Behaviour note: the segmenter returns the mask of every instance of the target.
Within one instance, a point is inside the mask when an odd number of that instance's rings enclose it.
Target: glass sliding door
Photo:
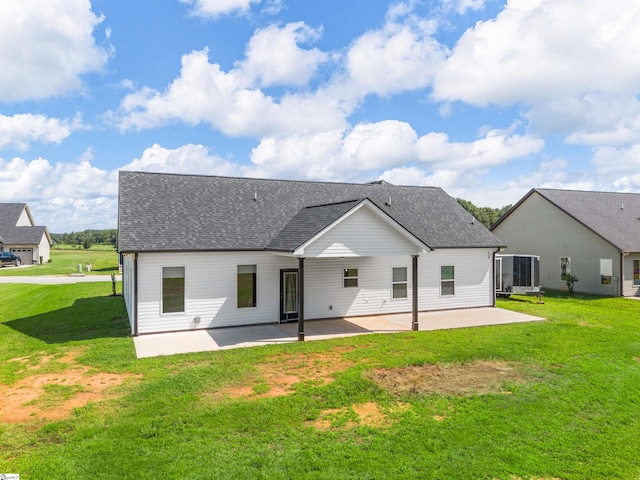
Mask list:
[[[299,296],[298,273],[298,269],[289,269],[287,270],[281,270],[281,322],[284,322],[298,320],[299,310]]]

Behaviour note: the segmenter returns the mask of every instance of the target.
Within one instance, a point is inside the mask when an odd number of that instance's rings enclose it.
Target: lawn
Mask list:
[[[93,275],[108,275],[112,272],[118,273],[118,255],[113,246],[94,246],[87,250],[69,247],[60,247],[51,249],[51,262],[38,265],[34,265],[27,268],[4,267],[0,269],[0,276],[27,276],[50,275],[65,275],[77,273],[77,265],[82,264],[83,273]],[[92,270],[88,273],[86,269],[87,264],[92,264]]]
[[[524,296],[498,301],[501,307],[547,317],[546,322],[457,330],[371,335],[323,341],[136,360],[121,298],[109,296],[110,284],[83,284],[58,286],[0,285],[3,306],[0,316],[0,472],[21,473],[21,479],[202,478],[423,479],[638,479],[640,472],[640,301],[549,293],[543,306]]]

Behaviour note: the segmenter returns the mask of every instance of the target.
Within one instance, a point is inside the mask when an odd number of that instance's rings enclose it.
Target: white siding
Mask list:
[[[419,310],[435,310],[492,306],[494,302],[493,279],[493,257],[491,249],[445,249],[434,251],[419,257]],[[455,296],[442,296],[440,292],[440,266],[455,266]]]
[[[24,208],[16,224],[16,226],[34,226],[27,212],[26,208]]]
[[[268,252],[209,252],[205,253],[138,254],[138,329],[140,333],[278,322],[280,313],[280,269],[297,268],[298,259],[278,256]],[[413,292],[411,286],[411,258],[408,254],[395,256],[322,259],[305,259],[305,319],[311,319],[406,312],[410,312]],[[454,249],[434,251],[419,257],[419,310],[432,310],[487,306],[493,305],[491,249]],[[161,279],[163,266],[185,266],[185,312],[178,314],[161,314]],[[257,307],[237,309],[236,304],[236,279],[237,265],[257,264]],[[407,267],[408,298],[391,300],[391,276],[393,267]],[[440,265],[456,265],[456,295],[440,297]],[[132,270],[132,256],[125,256],[123,267],[125,278],[123,289],[128,313],[132,319],[131,303],[133,288],[128,272]],[[343,288],[343,268],[358,268],[358,287]],[[199,324],[193,320],[200,316]]]
[[[399,256],[333,259],[306,259],[305,264],[305,316],[309,318],[324,318],[407,312],[412,310],[412,279],[411,257],[407,255]],[[418,307],[420,311],[492,306],[494,302],[492,282],[492,251],[488,249],[448,249],[431,252],[420,256],[418,262],[418,288],[419,292]],[[408,278],[408,299],[391,299],[391,284],[392,267],[406,267]],[[441,265],[455,265],[455,296],[440,296],[440,269]],[[343,288],[343,268],[358,268],[358,288]]]
[[[42,257],[42,263],[47,263],[50,258],[50,246],[46,234],[43,234],[42,239],[38,245],[36,253],[35,251],[35,256],[34,260],[38,263],[40,262],[40,257]]]
[[[297,268],[297,259],[277,256],[264,252],[224,252],[190,253],[140,253],[138,259],[138,332],[142,333],[264,323],[279,322],[280,300],[280,292],[279,277],[281,268]],[[185,313],[161,314],[162,268],[166,266],[185,266]],[[253,308],[237,308],[237,265],[250,265],[257,264],[257,306]],[[196,316],[201,320],[196,323]]]
[[[640,260],[640,253],[634,253],[624,257],[623,288],[623,296],[640,296],[640,286],[633,284],[633,266],[634,260]]]
[[[420,249],[390,225],[384,221],[367,206],[363,206],[309,245],[304,248],[304,256],[326,258],[362,256],[375,256],[391,254],[418,254]]]
[[[343,259],[305,259],[305,317],[310,319],[315,318],[326,318],[404,312],[411,311],[412,290],[411,285],[411,256],[347,258]],[[406,267],[408,279],[408,299],[391,299],[392,282],[392,267]],[[343,272],[344,268],[358,268],[358,287],[343,287]]]
[[[571,273],[579,279],[573,291],[606,295],[617,295],[617,280],[610,285],[600,285],[600,259],[611,259],[613,263],[613,276],[620,279],[620,254],[612,245],[563,212],[535,192],[526,200],[493,231],[508,247],[504,253],[540,255],[540,280],[542,287],[567,291],[566,281],[561,280],[560,257],[570,257],[572,262]]]

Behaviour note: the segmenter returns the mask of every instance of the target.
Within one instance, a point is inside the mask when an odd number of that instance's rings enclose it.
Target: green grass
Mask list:
[[[53,248],[51,251],[51,262],[38,265],[34,265],[27,268],[20,268],[8,267],[0,268],[0,276],[28,276],[51,275],[65,275],[77,273],[77,265],[82,264],[83,274],[96,275],[110,275],[112,271],[118,273],[118,255],[112,246],[95,246],[88,250],[68,248]],[[86,266],[90,262],[92,266],[92,272],[86,272]]]
[[[83,245],[65,244],[55,244],[50,248],[53,250],[84,250]],[[94,250],[107,251],[111,252],[115,251],[114,245],[106,244],[93,244],[90,248],[90,250]]]
[[[121,298],[109,297],[110,285],[83,284],[58,286],[0,285],[3,307],[0,314],[0,385],[14,385],[29,377],[42,358],[52,358],[45,371],[64,372],[62,356],[79,351],[76,361],[93,372],[137,376],[115,389],[120,396],[77,408],[69,418],[57,421],[32,420],[26,423],[0,423],[0,472],[19,472],[23,479],[197,478],[426,479],[513,479],[517,478],[608,479],[639,479],[640,470],[640,301],[547,293],[544,306],[535,304],[535,299],[514,296],[498,302],[502,307],[549,318],[546,322],[468,329],[379,335],[136,360]],[[477,360],[503,361],[518,365],[529,381],[503,384],[500,392],[462,396],[421,393],[396,397],[368,379],[372,369],[434,364],[469,364]],[[310,381],[298,384],[291,396],[259,397],[271,389],[257,365],[271,362],[274,369],[296,355],[321,355],[333,353],[352,363],[328,384]],[[388,426],[350,425],[357,417],[350,406],[374,402],[391,413]],[[251,383],[254,396],[246,398],[215,397],[223,388]],[[61,389],[50,386],[42,402],[61,402],[80,389],[74,385]],[[327,411],[333,427],[323,431],[307,423],[320,418]],[[399,401],[406,407],[394,410]]]

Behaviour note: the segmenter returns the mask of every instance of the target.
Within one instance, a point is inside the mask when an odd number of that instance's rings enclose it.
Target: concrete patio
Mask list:
[[[142,335],[134,338],[136,353],[138,358],[239,348],[281,343],[297,342],[297,323],[286,323],[235,327]],[[401,314],[305,321],[305,341],[311,341],[358,335],[380,333],[395,333],[411,330],[411,313]],[[420,331],[486,326],[526,322],[543,321],[543,318],[491,307],[481,308],[419,313]]]

